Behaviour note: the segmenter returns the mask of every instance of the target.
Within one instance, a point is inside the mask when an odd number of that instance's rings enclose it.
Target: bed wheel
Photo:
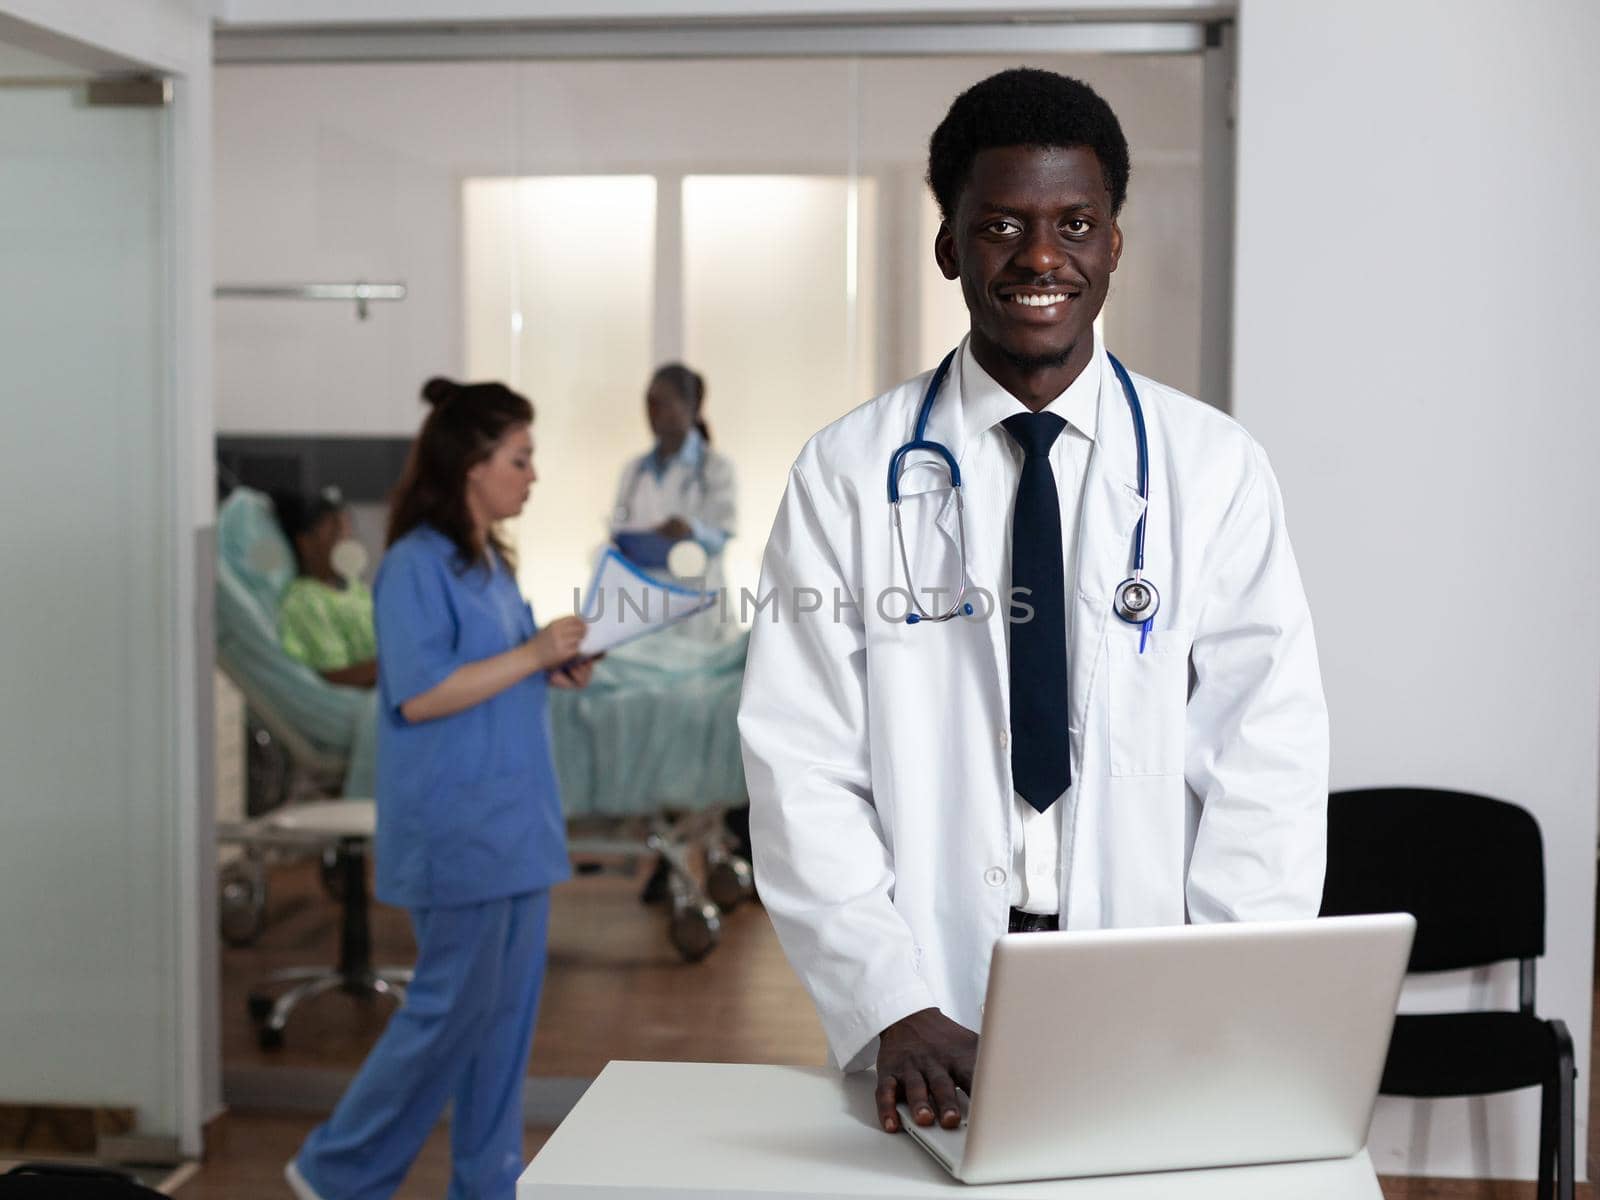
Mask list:
[[[221,937],[229,946],[240,947],[253,943],[260,933],[265,921],[266,899],[266,879],[259,863],[246,860],[229,864],[219,873],[218,912]]]
[[[669,934],[671,941],[685,961],[697,962],[705,958],[715,947],[720,937],[721,927],[720,915],[716,905],[708,902],[697,904],[691,903],[675,906],[671,919]]]
[[[710,865],[706,876],[706,889],[714,903],[724,912],[730,911],[753,896],[754,892],[753,872],[748,862],[737,856],[722,857]]]

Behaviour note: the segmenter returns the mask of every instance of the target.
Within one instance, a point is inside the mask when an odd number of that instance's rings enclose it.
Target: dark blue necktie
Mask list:
[[[1048,453],[1067,422],[1053,413],[1014,414],[1002,424],[1025,453],[1012,522],[1012,587],[1019,600],[1033,608],[1032,620],[1014,622],[1010,628],[1010,709],[1012,774],[1015,791],[1042,814],[1070,785],[1067,664],[1063,546],[1058,493]]]

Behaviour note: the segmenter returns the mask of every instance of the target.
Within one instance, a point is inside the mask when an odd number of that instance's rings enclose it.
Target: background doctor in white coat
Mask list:
[[[657,368],[646,391],[646,412],[655,443],[651,450],[626,464],[619,479],[611,524],[612,535],[646,533],[658,535],[666,544],[692,540],[704,551],[704,572],[693,583],[713,591],[724,586],[723,549],[735,532],[737,504],[735,473],[731,459],[712,448],[710,431],[702,412],[707,387],[702,376],[681,363],[670,363]],[[706,641],[719,640],[726,632],[715,608],[670,628],[676,634]],[[646,567],[660,567],[663,563],[646,562]]]
[[[930,141],[929,181],[944,215],[934,250],[945,277],[960,280],[972,323],[933,409],[927,432],[958,459],[965,495],[966,574],[978,593],[974,617],[908,624],[885,479],[892,452],[910,439],[928,376],[910,380],[817,433],[797,459],[765,553],[761,591],[779,595],[779,619],[754,625],[740,713],[758,886],[787,954],[818,1007],[835,1061],[848,1070],[876,1063],[881,1126],[894,1133],[901,1098],[918,1124],[958,1125],[955,1086],[969,1088],[992,943],[1009,929],[1116,927],[1315,916],[1326,862],[1327,719],[1309,613],[1287,535],[1278,486],[1260,447],[1227,415],[1137,375],[1149,442],[1146,574],[1163,597],[1148,639],[1110,610],[1115,587],[1131,574],[1132,534],[1142,510],[1131,410],[1092,328],[1124,245],[1116,220],[1128,183],[1128,148],[1113,112],[1087,85],[1046,71],[1006,71],[960,95]],[[1013,703],[1010,645],[1025,635],[1007,598],[1013,548],[1042,526],[1012,527],[1025,462],[1010,417],[1054,413],[1048,459],[1060,509],[1062,646],[1055,704]],[[907,552],[923,604],[947,607],[962,568],[946,471],[916,466],[904,476]],[[1041,805],[1022,802],[1013,754],[1020,728],[1037,750],[1040,725],[1069,752],[1070,785]]]

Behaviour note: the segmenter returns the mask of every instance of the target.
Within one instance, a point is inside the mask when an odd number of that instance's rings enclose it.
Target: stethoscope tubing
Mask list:
[[[889,462],[887,486],[903,568],[916,612],[907,615],[907,623],[946,621],[964,610],[971,615],[972,605],[961,605],[968,588],[961,482],[959,464],[947,446],[927,437],[927,427],[935,401],[960,348],[956,348],[942,359],[929,381],[920,404],[912,439],[894,451]],[[940,456],[949,471],[957,505],[962,573],[961,588],[950,610],[942,614],[928,614],[916,599],[901,521],[899,481],[906,455],[922,450]],[[1121,620],[1141,626],[1140,654],[1144,649],[1159,603],[1159,592],[1143,578],[1149,498],[1148,436],[1140,399],[1129,373],[1115,356],[1107,352],[1107,356],[1126,398],[1136,441],[1138,494],[1144,505],[1135,528],[1132,559],[1132,576],[1119,586],[1112,606]],[[1146,615],[1130,615],[1121,610],[1122,595],[1131,584],[1154,602]]]
[[[926,428],[933,403],[954,359],[956,351],[951,350],[936,369],[924,394],[912,440],[895,451],[890,460],[888,474],[888,490],[891,504],[898,505],[900,500],[899,480],[903,461],[907,454],[917,451],[927,451],[940,455],[949,470],[953,487],[959,489],[961,485],[959,465],[948,448],[941,443],[927,439]]]
[[[653,449],[636,463],[632,473],[625,499],[618,507],[614,517],[614,521],[621,522],[630,519],[637,493],[637,489],[645,471],[649,470],[649,460],[654,453]],[[680,494],[686,503],[690,487],[698,487],[702,501],[706,498],[705,470],[707,449],[697,465],[694,473],[689,480],[680,486]]]
[[[1127,371],[1116,357],[1107,352],[1107,357],[1122,387],[1129,404],[1136,439],[1138,492],[1144,505],[1135,530],[1133,569],[1135,579],[1142,576],[1145,553],[1145,534],[1149,503],[1148,445],[1146,427],[1136,389]]]

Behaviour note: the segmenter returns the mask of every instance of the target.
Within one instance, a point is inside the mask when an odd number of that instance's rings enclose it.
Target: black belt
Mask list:
[[[1028,913],[1014,907],[1010,909],[1009,933],[1027,933],[1059,930],[1059,916],[1055,914],[1042,914]]]

